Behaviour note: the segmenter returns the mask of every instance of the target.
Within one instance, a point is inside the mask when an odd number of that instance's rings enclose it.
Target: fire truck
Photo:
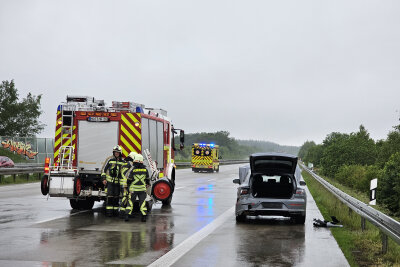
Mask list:
[[[203,171],[208,172],[215,172],[213,171],[219,172],[219,159],[221,158],[219,154],[219,146],[214,144],[194,143],[192,146],[192,158],[191,162],[192,166],[192,171],[197,172]]]
[[[41,190],[43,195],[48,195],[52,197],[64,197],[69,198],[72,209],[91,209],[96,201],[106,200],[106,192],[101,180],[101,173],[105,163],[112,154],[112,148],[118,144],[122,147],[123,158],[131,152],[136,152],[146,155],[145,162],[151,175],[151,188],[148,192],[150,198],[155,201],[160,201],[165,205],[170,205],[175,185],[175,173],[174,154],[175,148],[174,137],[179,131],[180,149],[183,149],[184,139],[184,131],[180,129],[175,129],[165,110],[161,109],[147,108],[143,105],[132,102],[125,102],[113,101],[111,107],[107,107],[104,100],[98,100],[93,97],[81,96],[67,96],[66,102],[60,104],[57,109],[54,150],[54,159],[46,158],[44,174],[41,181]]]

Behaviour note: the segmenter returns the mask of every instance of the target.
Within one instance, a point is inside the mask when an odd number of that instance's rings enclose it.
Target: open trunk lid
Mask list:
[[[294,175],[296,170],[297,163],[298,157],[289,154],[275,153],[257,153],[250,156],[250,165],[252,173],[267,173],[274,172],[285,173]]]

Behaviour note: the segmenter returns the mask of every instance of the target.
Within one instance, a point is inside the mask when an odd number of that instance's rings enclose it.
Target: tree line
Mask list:
[[[194,143],[212,143],[220,146],[220,154],[223,160],[242,159],[248,159],[250,154],[260,152],[282,152],[297,155],[300,147],[292,146],[283,146],[272,142],[257,140],[238,140],[230,136],[229,131],[218,131],[208,133],[206,132],[185,134],[185,148],[181,151],[177,151],[176,156],[176,160],[181,161],[191,161],[192,145]],[[176,139],[174,143],[179,143],[178,139]]]
[[[306,141],[301,147],[298,155],[306,164],[312,163],[319,173],[361,192],[369,193],[370,180],[378,177],[377,201],[385,206],[395,215],[400,215],[400,125],[394,126],[385,139],[376,141],[371,138],[368,132],[362,124],[357,132],[346,133],[334,132],[328,134],[321,144],[317,144],[313,141]]]

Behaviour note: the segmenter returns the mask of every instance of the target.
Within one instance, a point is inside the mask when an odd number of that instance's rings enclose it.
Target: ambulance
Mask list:
[[[219,172],[219,159],[221,158],[219,154],[219,146],[214,144],[194,143],[192,146],[192,158],[191,163],[192,167],[192,171],[197,172],[215,172],[213,171]]]

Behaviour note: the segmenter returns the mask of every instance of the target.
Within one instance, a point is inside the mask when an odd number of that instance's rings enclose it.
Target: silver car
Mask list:
[[[297,157],[289,154],[275,153],[257,153],[250,156],[250,164],[239,168],[239,179],[234,179],[233,182],[239,184],[237,195],[236,211],[236,221],[241,222],[246,221],[246,216],[280,216],[289,217],[293,219],[295,223],[304,224],[306,216],[306,208],[307,198],[305,188],[306,184],[301,175],[301,171],[297,164]]]

